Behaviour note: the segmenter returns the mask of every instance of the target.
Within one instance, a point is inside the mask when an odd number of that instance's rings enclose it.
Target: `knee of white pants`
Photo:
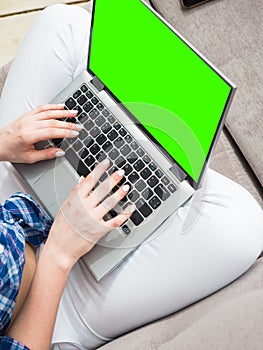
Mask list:
[[[213,176],[208,181],[208,190],[204,200],[206,201],[206,214],[211,216],[217,231],[227,245],[226,250],[230,256],[233,254],[233,264],[236,264],[239,275],[247,270],[259,256],[263,249],[263,212],[260,206],[251,194],[243,187],[229,179],[217,173],[213,172]]]

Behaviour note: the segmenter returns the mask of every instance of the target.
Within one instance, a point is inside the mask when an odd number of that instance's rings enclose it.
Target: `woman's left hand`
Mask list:
[[[31,164],[42,160],[51,159],[64,155],[64,152],[59,148],[50,148],[42,150],[36,150],[34,144],[40,141],[56,138],[77,137],[82,126],[82,125],[59,120],[57,119],[73,118],[77,116],[77,111],[73,111],[65,110],[63,105],[50,104],[48,105],[41,106],[17,119],[0,130],[0,161],[7,161],[17,163],[29,163]]]

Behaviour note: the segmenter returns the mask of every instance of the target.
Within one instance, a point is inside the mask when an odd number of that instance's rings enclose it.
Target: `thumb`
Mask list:
[[[65,152],[62,150],[58,148],[46,148],[48,149],[40,150],[36,150],[31,153],[29,157],[28,162],[33,164],[39,161],[52,159],[62,157],[65,155]]]

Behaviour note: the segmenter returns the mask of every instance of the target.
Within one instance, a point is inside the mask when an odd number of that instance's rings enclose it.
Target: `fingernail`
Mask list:
[[[65,107],[65,104],[57,104],[58,107]]]
[[[56,159],[57,158],[62,157],[66,154],[65,153],[64,151],[57,151],[55,154]]]
[[[109,159],[106,159],[104,160],[100,163],[104,166],[108,166],[110,163]]]
[[[128,184],[125,184],[122,188],[124,192],[128,192],[128,191],[130,187]]]
[[[125,210],[127,213],[131,213],[134,212],[135,208],[136,210],[136,206],[132,204],[133,205],[128,206]]]
[[[79,129],[80,130],[81,130],[85,127],[81,124],[75,124],[75,128]]]
[[[84,180],[84,176],[81,176],[78,181],[78,184],[82,182]]]
[[[121,170],[117,170],[119,171],[117,172],[119,176],[123,176],[125,173],[126,172],[122,169],[119,169]]]
[[[68,113],[71,114],[76,114],[80,111],[76,110],[68,110]]]
[[[75,130],[71,130],[70,133],[75,136],[78,136],[79,134],[79,132]]]

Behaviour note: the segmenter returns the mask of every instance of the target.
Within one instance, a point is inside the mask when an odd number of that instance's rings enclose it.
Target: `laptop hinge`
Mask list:
[[[103,90],[105,86],[96,76],[91,80],[91,83],[95,86],[98,91],[99,92]]]
[[[182,170],[181,170],[177,164],[174,164],[169,170],[178,178],[180,182],[186,179],[187,178],[187,174]]]

